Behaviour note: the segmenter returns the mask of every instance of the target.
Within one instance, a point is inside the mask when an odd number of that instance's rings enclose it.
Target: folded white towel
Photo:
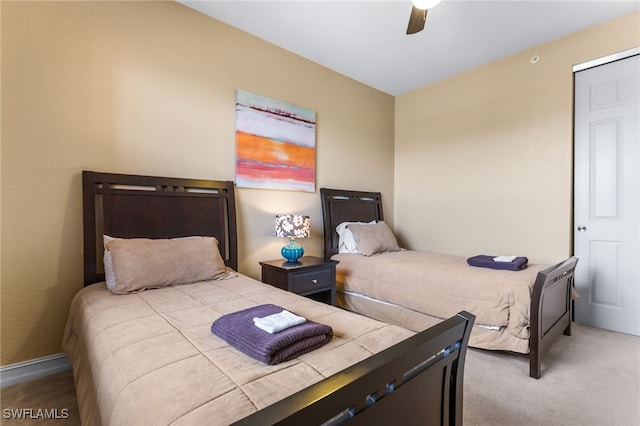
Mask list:
[[[511,262],[517,258],[517,256],[497,256],[493,258],[493,261],[498,262]]]
[[[262,318],[254,317],[253,321],[256,326],[263,330],[273,334],[289,328],[306,322],[306,318],[294,314],[284,309],[282,312],[270,315]]]

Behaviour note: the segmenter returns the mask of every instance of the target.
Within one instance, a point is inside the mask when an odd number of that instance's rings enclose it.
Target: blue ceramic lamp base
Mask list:
[[[303,256],[304,252],[303,247],[296,242],[294,238],[291,238],[290,242],[286,245],[282,247],[281,252],[282,256],[290,262],[296,262],[299,258]]]

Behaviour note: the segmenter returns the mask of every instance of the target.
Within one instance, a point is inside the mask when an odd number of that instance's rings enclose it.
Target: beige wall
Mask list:
[[[573,65],[640,45],[640,14],[636,12],[612,21],[536,47],[397,97],[395,121],[395,228],[406,247],[468,256],[478,254],[526,255],[534,262],[550,263],[560,261],[572,252],[572,127]],[[529,62],[533,54],[540,56],[537,64]]]
[[[172,2],[0,2],[2,55],[0,254],[2,366],[60,352],[62,332],[71,298],[82,285],[80,173],[83,169],[113,172],[234,180],[234,99],[236,87],[313,109],[317,112],[317,186],[383,191],[386,218],[393,223],[404,246],[467,255],[485,252],[528,254],[534,260],[549,262],[569,254],[571,243],[571,65],[639,45],[638,13],[510,57],[404,95],[395,99]],[[311,215],[313,238],[302,242],[308,254],[321,255],[321,212],[318,193],[242,189],[238,189],[240,271],[259,279],[258,260],[277,258],[282,241],[272,238],[273,216],[276,212],[298,212]],[[533,66],[528,61],[534,53],[542,58]]]
[[[2,70],[1,244],[2,248],[1,288],[2,366],[61,352],[61,338],[71,298],[82,286],[80,170],[235,180],[235,89],[240,88],[315,110],[317,114],[317,187],[348,187],[383,191],[389,214],[393,211],[393,98],[173,2],[1,2]],[[311,216],[313,238],[302,242],[308,254],[321,255],[322,235],[319,194],[242,188],[237,191],[238,204],[240,271],[260,279],[259,260],[276,259],[284,241],[272,237],[275,212],[300,212]]]

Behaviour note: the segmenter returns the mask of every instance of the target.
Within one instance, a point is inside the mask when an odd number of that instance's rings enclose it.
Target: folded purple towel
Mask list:
[[[271,365],[286,361],[322,346],[330,341],[334,335],[331,327],[308,320],[302,324],[294,326],[274,334],[269,333],[255,326],[253,321],[253,317],[263,317],[281,312],[284,308],[271,304],[265,304],[221,316],[211,326],[212,333],[244,353],[266,364]]]
[[[472,266],[492,268],[492,269],[509,270],[516,271],[521,270],[526,268],[528,264],[528,257],[516,257],[513,261],[509,262],[497,262],[492,259],[496,256],[482,255],[477,255],[467,259],[467,263]]]

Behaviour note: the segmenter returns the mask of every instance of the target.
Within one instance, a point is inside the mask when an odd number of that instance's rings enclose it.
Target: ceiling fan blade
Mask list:
[[[419,32],[423,30],[425,25],[427,13],[427,9],[420,9],[412,5],[412,8],[410,16],[406,34],[413,34]]]

